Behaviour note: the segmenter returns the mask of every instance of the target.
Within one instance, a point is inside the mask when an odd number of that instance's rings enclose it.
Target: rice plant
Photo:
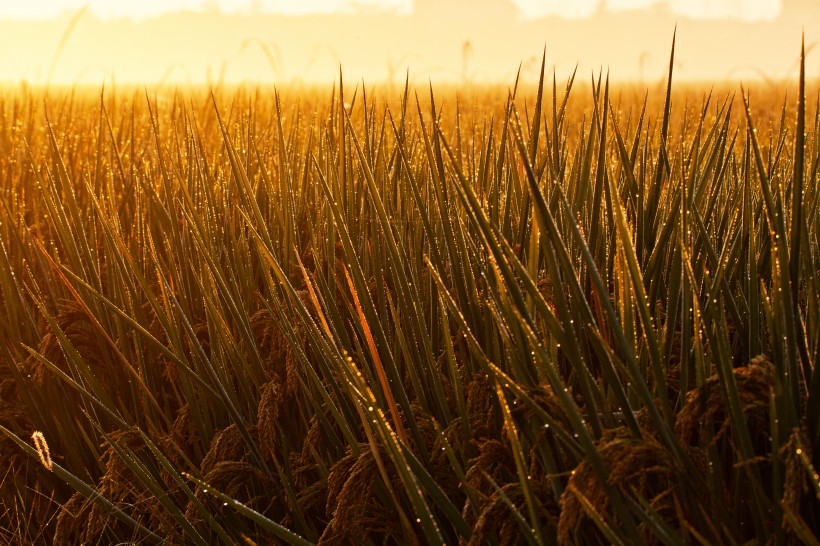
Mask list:
[[[673,46],[667,86],[644,93],[594,73],[587,89],[575,72],[562,82],[542,68],[536,87],[517,80],[508,88],[380,90],[342,80],[331,89],[181,89],[176,92],[7,89],[0,96],[0,495],[0,540],[11,543],[330,544],[817,544],[820,524],[820,303],[819,122],[802,67],[797,89],[710,91],[672,85]]]

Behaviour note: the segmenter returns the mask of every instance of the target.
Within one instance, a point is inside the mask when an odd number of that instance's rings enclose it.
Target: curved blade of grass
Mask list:
[[[95,423],[95,427],[102,436],[107,444],[111,446],[119,457],[133,473],[136,478],[162,505],[174,520],[186,534],[188,539],[199,545],[207,545],[205,539],[199,534],[180,509],[168,496],[165,487],[158,482],[150,472],[135,455],[132,451],[125,446],[121,446],[99,427]]]
[[[798,340],[795,329],[795,310],[792,305],[792,299],[788,294],[797,287],[791,287],[791,281],[788,275],[788,266],[790,262],[788,254],[784,215],[780,201],[775,199],[771,186],[771,177],[764,166],[761,152],[756,135],[748,97],[744,92],[743,97],[747,122],[747,132],[750,137],[769,226],[770,240],[780,266],[775,268],[780,272],[776,281],[782,289],[786,290],[787,297],[776,297],[775,302],[779,307],[777,315],[782,318],[785,329],[785,339],[784,370],[778,370],[783,376],[784,383],[790,395],[780,400],[783,405],[783,430],[791,430],[798,422],[800,394],[798,359],[796,347]],[[786,440],[782,437],[781,442]]]
[[[167,358],[171,361],[191,379],[214,396],[218,396],[217,392],[209,385],[203,381],[201,377],[178,357],[175,353],[158,340],[132,317],[78,276],[64,266],[61,266],[61,271],[75,282],[79,283],[82,286],[97,299],[118,316],[127,322],[129,326],[139,333],[163,354]]]
[[[639,541],[639,535],[616,491],[607,484],[608,470],[578,409],[568,392],[562,387],[563,383],[554,366],[547,364],[546,369],[550,376],[550,381],[553,386],[553,390],[567,415],[585,453],[605,487],[615,509],[621,517],[627,533],[634,541]],[[439,297],[443,299],[457,320],[471,352],[487,370],[492,364],[475,338],[464,317],[459,312],[455,301],[446,289],[439,275],[428,262],[432,276],[439,288]],[[547,363],[549,358],[541,346],[540,341],[534,332],[525,326],[521,328],[526,333],[531,344],[536,349],[537,359]]]
[[[521,444],[518,437],[518,432],[505,396],[500,384],[496,381],[495,388],[496,394],[504,421],[506,431],[513,455],[518,476],[518,480],[523,492],[527,506],[528,514],[530,518],[529,526],[533,533],[537,543],[544,543],[544,538],[540,524],[536,502],[529,483],[530,479],[525,462],[525,455]]]
[[[409,452],[402,445],[397,435],[393,430],[383,413],[376,405],[376,398],[364,382],[360,374],[356,375],[350,374],[351,384],[356,395],[360,397],[361,404],[357,406],[362,414],[362,418],[366,431],[370,430],[372,424],[390,458],[404,485],[404,493],[408,496],[416,516],[416,522],[421,524],[427,543],[445,544],[441,529],[426,500],[417,475],[413,471],[409,461]],[[378,451],[374,441],[370,440],[376,457]],[[390,483],[384,471],[386,484]],[[433,487],[437,488],[436,484],[431,480]],[[367,404],[366,414],[363,404]],[[348,361],[349,365],[353,366],[352,361]],[[401,509],[397,502],[396,508]]]
[[[198,512],[208,523],[210,527],[219,537],[223,544],[229,545],[234,544],[222,526],[205,507],[196,496],[185,481],[183,473],[173,465],[150,438],[140,429],[136,429],[154,456],[160,463],[165,470],[172,478],[177,485],[184,493],[189,502],[193,503]]]
[[[655,395],[661,399],[661,410],[668,423],[672,420],[667,390],[666,375],[663,368],[662,357],[653,319],[649,307],[649,303],[639,265],[624,211],[611,178],[607,177],[612,195],[613,211],[620,242],[628,267],[634,290],[637,296],[637,305],[643,328],[643,333],[649,347],[650,355],[655,382]]]
[[[165,540],[132,518],[100,494],[91,486],[52,460],[52,473],[86,498],[100,506],[108,513],[134,529],[154,544],[164,544]],[[31,457],[35,459],[41,458],[38,451],[5,427],[0,424],[0,431],[9,438]]]
[[[292,546],[313,546],[312,543],[302,537],[231,497],[214,488],[205,482],[187,473],[182,473],[185,477],[193,482],[203,490],[203,492],[210,494],[222,501],[224,506],[232,507],[236,512],[250,520],[272,536],[279,539]]]
[[[613,546],[625,546],[630,543],[625,541],[618,534],[614,528],[606,520],[606,514],[600,514],[593,504],[574,484],[570,483],[567,488],[575,497],[580,503],[585,513],[606,538]]]
[[[510,511],[520,528],[521,534],[528,544],[535,546],[546,544],[543,538],[536,534],[536,529],[531,527],[520,511],[512,502],[503,490],[487,472],[482,470],[482,475],[492,487],[499,496]]]
[[[80,394],[84,398],[100,409],[118,425],[122,428],[129,428],[130,426],[116,411],[101,401],[76,381],[48,359],[33,348],[23,345],[23,348],[33,357],[50,371],[65,382],[69,386]]]

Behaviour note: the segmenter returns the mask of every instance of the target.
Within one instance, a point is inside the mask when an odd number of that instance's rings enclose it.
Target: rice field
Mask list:
[[[471,89],[382,88],[342,81],[325,89],[2,89],[0,101],[0,542],[14,544],[665,544],[818,544],[820,523],[820,256],[818,87],[801,77],[776,87],[729,82],[713,89],[666,82],[646,88],[610,85],[606,74],[554,76],[542,68],[540,81]]]

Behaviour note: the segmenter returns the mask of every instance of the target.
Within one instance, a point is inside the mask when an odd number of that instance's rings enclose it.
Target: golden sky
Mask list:
[[[300,0],[0,0],[0,81],[61,84],[142,83],[177,83],[333,81],[341,63],[347,81],[363,79],[370,84],[403,80],[406,69],[414,82],[512,81],[520,62],[525,77],[533,77],[545,46],[548,64],[564,79],[578,62],[581,71],[610,69],[613,79],[654,81],[663,77],[674,27],[678,24],[677,78],[692,80],[793,78],[802,28],[809,48],[820,38],[820,0]],[[820,77],[820,65],[810,53],[806,66],[810,77]]]

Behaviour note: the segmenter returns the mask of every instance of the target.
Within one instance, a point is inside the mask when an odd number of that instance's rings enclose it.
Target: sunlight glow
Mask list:
[[[820,35],[820,0],[0,0],[0,48],[9,54],[0,57],[0,84],[23,81],[35,84],[97,84],[101,82],[199,84],[255,82],[325,82],[337,76],[341,65],[353,80],[395,83],[408,75],[413,81],[493,82],[513,80],[520,65],[524,79],[536,77],[545,46],[548,66],[562,71],[608,69],[619,80],[646,81],[666,75],[672,33],[677,27],[676,74],[679,79],[701,80],[746,77],[774,80],[791,76],[802,31],[811,45]]]
[[[550,16],[559,16],[572,19],[579,18],[586,18],[594,14],[600,7],[600,0],[511,0],[521,12],[524,18],[528,19],[532,19]]]
[[[745,21],[768,20],[774,19],[781,11],[781,0],[669,0],[670,7],[674,13],[691,18],[717,19],[728,18],[737,18]]]
[[[605,4],[605,9],[612,11],[624,11],[644,9],[655,6],[658,2],[658,0],[608,0]]]
[[[302,0],[298,2],[290,0],[29,0],[20,2],[12,2],[0,1],[0,19],[37,20],[48,19],[67,12],[75,12],[87,6],[90,12],[104,20],[126,18],[140,20],[181,11],[218,11],[228,14],[276,13],[286,15],[302,15],[328,13],[348,13],[358,11],[384,11],[402,14],[410,13],[412,9],[412,0]]]
[[[297,2],[290,0],[213,0],[205,5],[215,5],[222,11],[226,13],[276,13],[286,15],[300,15],[330,13],[350,13],[358,11],[376,11],[395,12],[401,14],[409,14],[412,10],[412,0],[304,0]]]
[[[218,11],[228,14],[276,13],[286,15],[324,14],[381,11],[406,15],[413,11],[414,0],[257,0],[26,0],[26,1],[0,1],[0,19],[33,20],[49,19],[67,12],[75,12],[87,6],[91,13],[104,20],[127,18],[140,20],[180,11]],[[601,9],[609,11],[631,11],[653,8],[664,10],[683,17],[699,19],[737,19],[746,21],[771,20],[780,13],[782,0],[494,0],[500,4],[511,2],[525,19],[536,19],[549,16],[557,16],[571,19],[588,18]],[[458,0],[440,0],[441,4],[458,3]]]
[[[141,19],[158,16],[170,12],[202,9],[206,3],[202,0],[152,0],[130,1],[96,0],[29,0],[20,2],[0,2],[0,18],[6,19],[29,20],[39,20],[50,19],[68,12],[76,12],[87,6],[90,12],[103,19],[107,19],[128,17],[136,19]]]
[[[284,15],[304,15],[326,13],[345,13],[375,11],[394,12],[398,14],[409,14],[412,9],[413,0],[303,0],[296,2],[289,0],[30,0],[21,2],[0,2],[0,19],[36,20],[49,19],[67,12],[76,12],[88,6],[89,11],[104,20],[127,18],[139,21],[169,13],[184,11],[218,11],[228,14],[278,13]]]
[[[567,18],[583,18],[591,16],[600,9],[611,11],[631,11],[652,8],[667,10],[674,14],[694,19],[737,19],[745,21],[772,20],[780,13],[782,0],[512,0],[525,18],[532,19],[548,16],[559,16]]]

